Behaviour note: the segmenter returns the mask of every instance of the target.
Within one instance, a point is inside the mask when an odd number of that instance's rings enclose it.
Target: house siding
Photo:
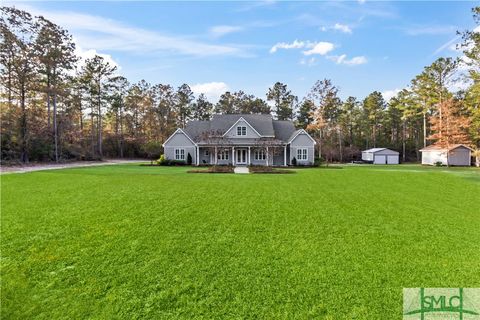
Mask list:
[[[250,124],[243,120],[239,120],[230,130],[225,133],[225,137],[231,138],[242,139],[252,139],[261,137],[252,129],[252,128]],[[244,136],[237,136],[237,127],[239,126],[244,126],[247,128],[246,131],[246,135]]]
[[[283,166],[284,164],[284,147],[277,147],[275,151],[272,151],[275,149],[269,148],[268,165]],[[215,151],[214,147],[206,148],[208,147],[200,147],[200,155],[199,159],[201,164],[215,164]],[[252,165],[267,165],[266,160],[256,160],[254,152],[255,148],[254,146],[250,146],[250,163],[247,159],[247,164],[249,163]],[[223,160],[217,159],[217,164],[222,165],[233,164],[233,159],[232,148],[228,146],[229,160]],[[205,154],[205,150],[209,150],[209,154],[207,157]],[[287,149],[287,165],[288,163],[288,147]],[[248,149],[248,147],[241,147],[241,149]],[[221,148],[218,148],[217,151],[219,153]],[[235,150],[239,149],[240,147],[235,147]],[[247,154],[248,156],[248,150]]]
[[[367,161],[373,161],[374,159],[374,154],[370,152],[362,152],[362,160]]]
[[[308,165],[314,162],[314,142],[307,133],[302,130],[296,130],[292,122],[275,122],[271,116],[259,115],[244,115],[247,119],[239,115],[236,122],[232,123],[232,115],[216,115],[211,121],[193,121],[188,123],[185,129],[178,129],[164,144],[164,156],[170,160],[175,160],[175,149],[185,149],[185,162],[188,158],[188,153],[192,158],[192,164],[233,164],[237,165],[233,149],[237,150],[241,148],[249,151],[250,156],[244,164],[277,166],[290,165],[293,157],[297,156],[297,151],[301,148],[307,148],[307,160],[297,160],[297,165]],[[269,151],[266,159],[254,160],[254,149],[260,148],[266,151],[268,146]],[[217,152],[224,148],[228,150],[228,160],[222,160],[217,158],[214,145],[217,145]],[[237,136],[237,130],[238,126],[246,126],[246,136]],[[212,140],[205,139],[201,134],[211,132],[216,132]],[[287,140],[297,134],[291,142]],[[210,151],[208,156],[206,150]]]
[[[211,161],[212,153],[215,152],[209,149],[211,148],[200,148],[199,153],[199,164],[209,164]],[[205,155],[205,153],[207,150],[209,154],[207,155]]]
[[[310,137],[305,134],[306,133],[300,133],[290,144],[290,156],[289,163],[291,164],[292,161],[294,157],[297,158],[297,164],[300,165],[309,165],[313,164],[314,160],[314,144]],[[297,155],[297,149],[307,148],[308,150],[307,160],[306,161],[302,160],[298,160]]]
[[[471,151],[466,148],[460,147],[450,151],[450,153],[448,157],[449,165],[456,166],[470,166],[471,164]]]
[[[447,161],[447,154],[446,150],[428,150],[422,151],[422,164],[429,165],[434,165],[438,162],[442,162],[442,165],[461,166],[471,166],[471,152],[469,149],[462,147],[458,147],[458,148],[451,150],[448,156],[448,164]]]
[[[185,149],[185,163],[187,160],[189,152],[192,158],[192,163],[195,164],[196,162],[196,148],[194,144],[190,140],[183,132],[178,131],[172,136],[164,146],[164,154],[167,159],[171,160],[175,160],[175,149]]]
[[[437,162],[441,162],[443,165],[447,165],[447,161],[446,152],[442,151],[434,150],[436,151],[431,150],[433,151],[423,151],[422,154],[422,164],[429,165],[433,165]]]

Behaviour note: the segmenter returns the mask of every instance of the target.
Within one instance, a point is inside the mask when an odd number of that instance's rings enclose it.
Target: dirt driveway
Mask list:
[[[76,161],[78,162],[44,164],[34,163],[25,165],[3,166],[0,167],[0,173],[22,173],[35,171],[60,169],[82,167],[86,167],[104,165],[124,164],[129,163],[137,163],[146,162],[149,160],[114,160],[96,161]]]

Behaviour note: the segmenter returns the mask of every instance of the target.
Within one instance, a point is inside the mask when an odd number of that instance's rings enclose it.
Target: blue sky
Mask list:
[[[414,76],[440,56],[456,56],[452,46],[457,41],[456,30],[474,29],[470,9],[479,2],[460,1],[396,2],[366,1],[304,2],[269,1],[255,2],[97,2],[12,2],[8,3],[46,17],[68,29],[74,37],[80,54],[85,57],[100,53],[119,66],[119,72],[133,82],[144,79],[152,83],[166,83],[178,86],[188,82],[196,93],[205,92],[213,101],[225,90],[243,90],[263,98],[269,86],[278,81],[286,83],[296,95],[303,97],[317,79],[329,78],[340,87],[342,98],[351,95],[362,98],[376,89],[388,95],[406,86]]]

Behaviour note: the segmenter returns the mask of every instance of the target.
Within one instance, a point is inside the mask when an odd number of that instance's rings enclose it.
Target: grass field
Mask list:
[[[480,287],[480,171],[476,169],[425,168],[418,166],[346,166],[342,169],[299,169],[295,175],[186,174],[187,168],[143,167],[136,165],[110,166],[1,175],[1,305],[2,319],[83,319],[146,318],[217,319],[228,318],[301,319],[314,318],[337,319],[401,319],[403,287]]]

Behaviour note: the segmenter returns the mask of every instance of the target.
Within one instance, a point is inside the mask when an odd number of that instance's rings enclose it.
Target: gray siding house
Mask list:
[[[213,164],[286,166],[292,164],[295,158],[297,165],[311,165],[314,161],[314,151],[315,141],[304,129],[296,130],[292,121],[286,121],[274,120],[271,115],[257,114],[229,114],[225,115],[214,115],[210,121],[189,121],[184,129],[178,128],[163,144],[165,158],[173,160],[187,161],[189,153],[194,165]]]

